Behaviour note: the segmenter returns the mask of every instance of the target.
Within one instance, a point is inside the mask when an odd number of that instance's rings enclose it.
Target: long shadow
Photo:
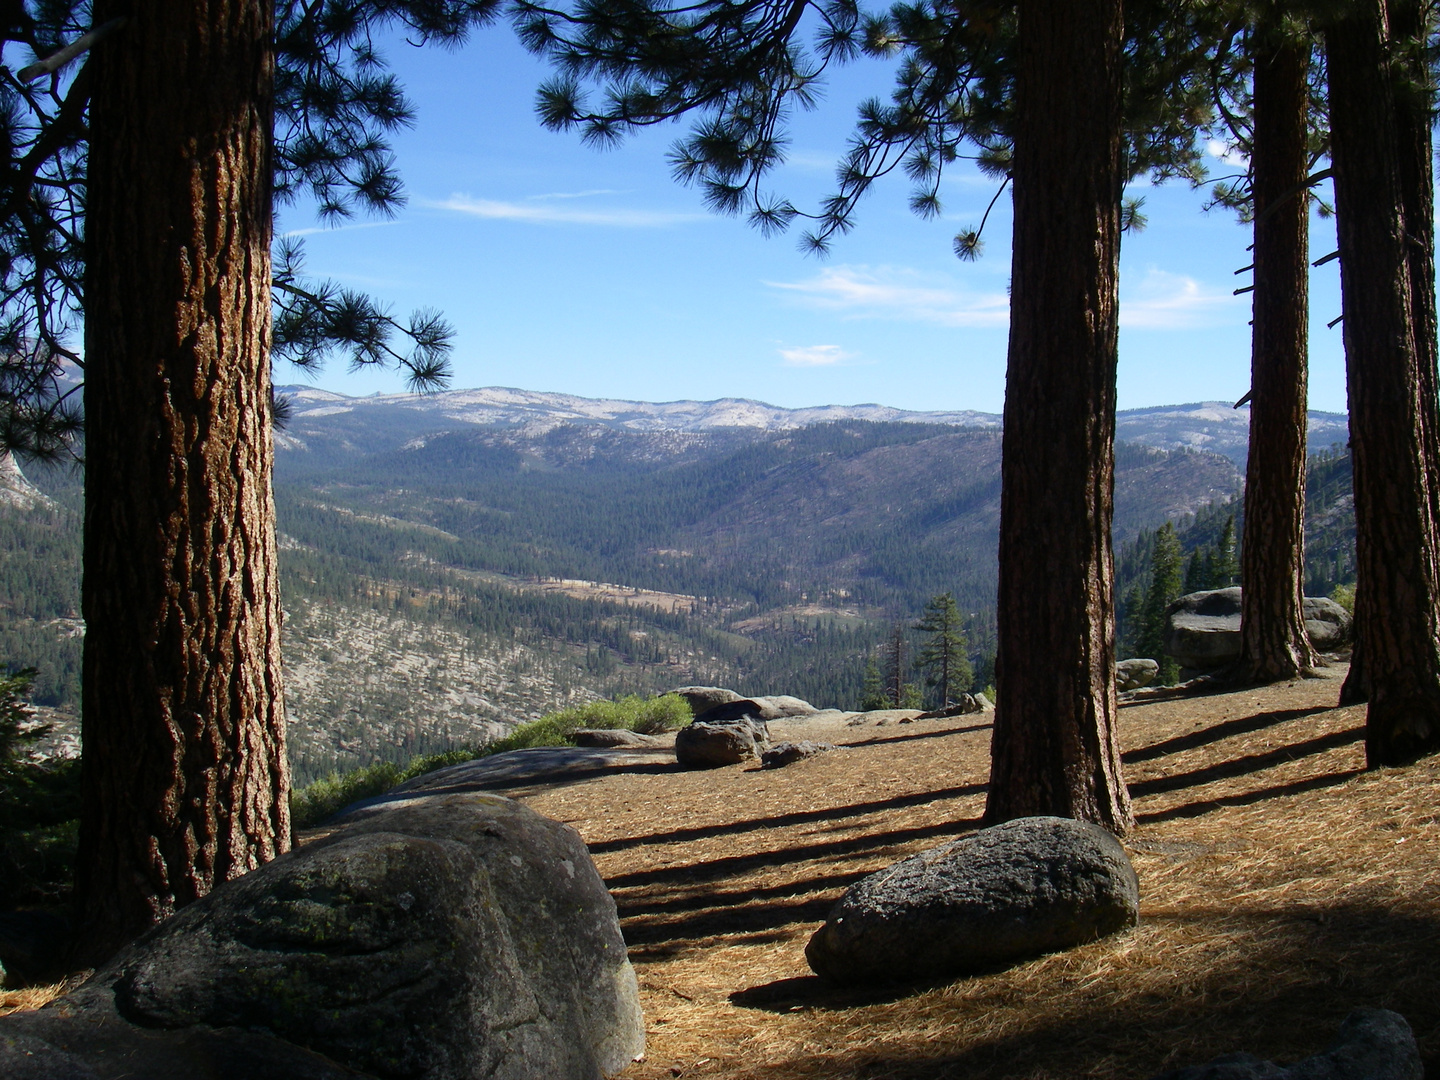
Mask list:
[[[1263,754],[1248,755],[1186,773],[1160,777],[1130,784],[1131,797],[1141,797],[1199,786],[1224,779],[1230,779],[1265,770],[1276,765],[1321,753],[1360,741],[1364,738],[1364,729],[1357,727],[1276,748]]]
[[[1224,807],[1251,805],[1268,799],[1315,791],[1339,785],[1364,774],[1364,769],[1352,769],[1346,771],[1307,778],[1289,783],[1182,805],[1163,811],[1135,815],[1137,823],[1146,824],[1197,817]]]
[[[627,919],[743,904],[759,900],[796,899],[806,894],[846,888],[869,875],[870,871],[852,871],[844,873],[825,874],[772,886],[719,892],[707,890],[703,892],[660,898],[642,896],[631,899],[622,896],[617,898],[617,906],[620,916]]]
[[[834,895],[773,901],[769,904],[707,909],[682,918],[653,923],[629,922],[622,928],[627,945],[642,948],[710,937],[761,933],[799,922],[822,922],[836,902]]]
[[[1133,764],[1208,745],[1236,735],[1247,734],[1280,724],[1331,710],[1325,707],[1299,710],[1279,710],[1241,717],[1141,748],[1125,752],[1122,756],[1124,764]]]
[[[965,727],[936,731],[908,733],[889,736],[871,738],[847,745],[854,747],[866,747],[898,742],[905,742],[923,739],[940,738],[986,730],[993,728],[993,723],[984,723]]]
[[[848,989],[811,977],[785,979],[732,992],[729,1000],[737,1006],[784,1014],[814,1011],[826,1046],[796,1046],[793,1057],[752,1064],[745,1073],[756,1080],[833,1080],[837,1078],[884,1077],[888,1080],[955,1080],[958,1076],[991,1079],[1101,1074],[1143,1077],[1209,1061],[1216,1056],[1243,1050],[1274,1062],[1292,1062],[1325,1051],[1350,1008],[1381,1004],[1403,1015],[1419,1040],[1425,1076],[1436,1077],[1436,1033],[1440,1031],[1440,996],[1434,992],[1433,945],[1440,931],[1435,915],[1398,914],[1382,904],[1324,907],[1325,929],[1283,911],[1254,912],[1252,954],[1240,968],[1229,965],[1176,981],[1172,991],[1117,997],[1102,992],[1088,997],[1069,990],[1046,990],[1036,1009],[1001,1035],[964,1031],[937,1034],[922,1024],[906,1035],[891,1031],[883,1041],[870,1041],[874,1022],[853,1014],[857,1007],[885,1005],[945,984],[928,983]],[[823,1027],[843,1020],[849,1025],[859,1023],[862,1046],[850,1047]],[[981,982],[966,997],[978,1016],[985,1016],[988,996]],[[1003,982],[993,1003],[1002,1010],[1014,1005]],[[1266,971],[1287,973],[1288,978],[1259,978]],[[933,999],[922,1006],[933,1013]]]
[[[981,825],[979,817],[939,823],[934,825],[867,834],[850,839],[800,845],[791,845],[778,849],[623,874],[606,879],[607,887],[612,890],[662,884],[694,884],[721,879],[754,870],[812,859],[847,855],[870,850],[878,850],[916,840],[945,835],[958,836]]]
[[[682,842],[817,822],[859,817],[881,811],[897,809],[984,793],[989,785],[975,784],[918,793],[887,799],[810,811],[801,811],[719,825],[674,830],[588,844],[591,854],[614,852],[651,844]]]

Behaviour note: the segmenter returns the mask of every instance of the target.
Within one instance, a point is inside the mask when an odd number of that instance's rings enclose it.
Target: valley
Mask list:
[[[626,403],[498,390],[356,399],[289,387],[292,419],[278,437],[276,488],[291,756],[297,781],[356,766],[483,742],[519,722],[589,698],[715,682],[748,693],[791,693],[823,706],[851,707],[859,700],[865,660],[896,624],[911,625],[930,596],[950,590],[966,614],[969,649],[980,670],[992,647],[1000,440],[996,417],[973,413],[897,415],[897,410],[783,410],[757,403]],[[49,502],[0,508],[0,647],[11,664],[39,667],[36,695],[67,732],[78,702],[79,479],[71,472],[34,473]],[[1194,448],[1198,439],[1231,450],[1245,413],[1218,406],[1185,406],[1119,418],[1130,439],[1117,449],[1115,533],[1120,545],[1172,518],[1183,520],[1236,498],[1242,477],[1233,457]],[[1321,510],[1343,528],[1345,492],[1336,480]],[[1317,413],[1314,438],[1334,430],[1337,418]]]

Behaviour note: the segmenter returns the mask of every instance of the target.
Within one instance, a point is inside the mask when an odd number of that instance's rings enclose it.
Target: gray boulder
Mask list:
[[[790,764],[834,750],[834,745],[827,743],[819,743],[806,740],[798,742],[782,742],[765,751],[761,755],[762,767],[769,769],[780,768]]]
[[[676,733],[675,747],[677,761],[683,768],[712,768],[738,764],[758,757],[769,745],[768,729],[764,722],[747,717],[732,720],[709,722],[698,719]]]
[[[732,690],[718,687],[689,686],[674,689],[667,692],[682,696],[690,706],[693,716],[698,716],[714,706],[742,699],[742,695]]]
[[[1224,589],[1198,592],[1181,597],[1166,608],[1165,650],[1182,668],[1199,672],[1220,668],[1240,657],[1242,591],[1239,586]],[[1305,597],[1303,601],[1303,614],[1306,630],[1313,646],[1323,652],[1344,648],[1350,641],[1351,617],[1340,605],[1326,598]]]
[[[806,946],[806,959],[817,974],[838,983],[880,983],[958,976],[1012,964],[1040,954],[1069,948],[1137,924],[1138,882],[1125,850],[1113,835],[1097,826],[1068,819],[1037,817],[1010,821],[910,857],[855,884],[842,896]]]
[[[648,747],[660,745],[662,741],[654,737],[625,729],[577,729],[571,736],[574,745],[581,747],[603,748],[624,747]]]
[[[1115,667],[1116,690],[1123,692],[1149,686],[1159,674],[1159,665],[1156,660],[1145,658],[1135,658],[1118,662]]]
[[[945,708],[924,712],[913,718],[918,720],[950,718],[959,715],[975,714],[985,711],[989,704],[982,694],[960,693],[952,705]]]
[[[1341,605],[1327,598],[1305,597],[1303,601],[1303,615],[1306,631],[1313,647],[1319,652],[1333,652],[1347,647],[1351,643],[1352,617]]]
[[[714,723],[732,721],[747,717],[765,721],[777,720],[792,717],[812,715],[820,711],[806,701],[790,696],[778,695],[753,698],[740,698],[713,706],[695,717],[696,722]]]
[[[1167,607],[1165,614],[1164,646],[1166,653],[1175,659],[1182,668],[1200,671],[1217,669],[1237,659],[1240,653],[1241,590],[1238,586],[1224,589],[1204,591],[1182,596]]]
[[[644,1034],[636,984],[609,894],[575,831],[498,796],[454,793],[389,796],[345,812],[334,832],[220,888],[139,939],[80,991],[56,1004],[79,1014],[68,1026],[54,1009],[41,1010],[49,1025],[22,1032],[68,1050],[101,1076],[109,1075],[70,1027],[85,1027],[88,1011],[124,1041],[129,1026],[171,1033],[173,1043],[207,1039],[217,1029],[264,1037],[273,1057],[289,1045],[295,1062],[318,1054],[336,1065],[326,1076],[352,1069],[398,1080],[589,1078],[616,1073],[643,1050]],[[249,1076],[293,1075],[257,1068]]]
[[[1223,1055],[1208,1063],[1166,1072],[1153,1080],[1422,1080],[1425,1072],[1414,1036],[1408,1022],[1397,1013],[1382,1009],[1360,1009],[1351,1012],[1342,1024],[1334,1042],[1324,1051],[1288,1066],[1281,1066],[1244,1052]]]

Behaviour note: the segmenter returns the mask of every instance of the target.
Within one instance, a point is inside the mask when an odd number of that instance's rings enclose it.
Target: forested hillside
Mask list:
[[[896,626],[911,627],[931,597],[951,591],[965,620],[969,651],[982,681],[992,649],[1000,438],[997,431],[935,424],[844,421],[788,430],[641,431],[584,424],[482,428],[409,436],[371,454],[315,455],[295,446],[278,454],[277,499],[292,757],[299,780],[330,770],[483,740],[504,727],[579,700],[694,682],[721,683],[749,693],[793,693],[825,706],[853,707],[861,696],[865,665]],[[38,699],[72,716],[78,699],[79,481],[73,473],[37,473],[50,504],[0,511],[0,600],[6,611],[0,638],[11,666],[38,666]],[[1125,545],[1169,518],[1211,521],[1237,492],[1234,463],[1215,454],[1122,444],[1117,453],[1117,540]]]

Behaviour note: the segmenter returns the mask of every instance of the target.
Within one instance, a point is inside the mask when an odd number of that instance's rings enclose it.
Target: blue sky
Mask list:
[[[309,271],[370,292],[400,314],[416,307],[438,307],[457,328],[453,387],[501,386],[650,401],[745,396],[788,407],[873,402],[904,408],[1002,410],[1004,387],[1010,218],[1006,194],[986,225],[986,254],[976,263],[960,263],[950,241],[961,226],[977,223],[994,192],[993,182],[964,167],[946,174],[943,218],[923,222],[908,210],[903,178],[880,184],[861,206],[856,228],[822,260],[797,251],[798,231],[767,240],[742,220],[708,214],[698,192],[673,182],[664,155],[683,128],[662,127],[605,152],[586,147],[575,133],[548,133],[533,118],[534,91],[546,73],[503,26],[485,30],[459,51],[417,50],[396,39],[384,50],[419,111],[416,125],[393,140],[410,201],[393,221],[360,220],[339,229],[317,230],[301,207],[286,208],[278,227],[305,233]],[[1142,189],[1149,228],[1126,237],[1122,248],[1119,401],[1121,409],[1205,400],[1237,400],[1249,387],[1249,298],[1231,292],[1247,283],[1249,231],[1225,211],[1201,212],[1204,194],[1175,183]],[[818,111],[796,118],[786,166],[772,184],[804,210],[831,191],[833,172],[862,97],[889,94],[890,64],[866,60],[838,71]],[[1336,263],[1313,273],[1310,407],[1343,412],[1345,400],[1341,330],[1324,327],[1340,310]],[[404,383],[393,371],[350,372],[336,361],[312,381],[349,395],[399,391]],[[1317,220],[1312,230],[1312,259],[1334,249],[1333,224]],[[281,382],[304,381],[292,368],[276,372]],[[1233,171],[1217,159],[1214,175]]]

